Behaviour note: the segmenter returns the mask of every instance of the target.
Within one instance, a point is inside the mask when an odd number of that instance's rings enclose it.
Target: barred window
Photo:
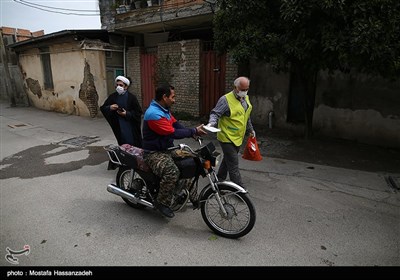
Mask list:
[[[44,88],[47,90],[53,90],[54,88],[52,75],[51,64],[49,48],[47,47],[42,47],[44,48],[40,48],[40,55],[43,73],[44,79]]]

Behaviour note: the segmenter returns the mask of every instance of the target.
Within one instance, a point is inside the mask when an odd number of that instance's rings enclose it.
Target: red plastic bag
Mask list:
[[[256,137],[252,137],[250,136],[247,141],[242,157],[242,158],[247,160],[258,161],[262,160],[262,156],[261,156],[259,148],[257,142]]]

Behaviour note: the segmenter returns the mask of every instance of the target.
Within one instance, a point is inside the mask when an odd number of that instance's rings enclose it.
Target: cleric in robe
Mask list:
[[[134,95],[127,90],[131,82],[125,76],[118,76],[115,80],[116,91],[111,94],[100,108],[102,113],[110,125],[119,145],[128,144],[138,147],[142,147],[141,126],[141,119],[143,112],[141,107],[135,95]]]

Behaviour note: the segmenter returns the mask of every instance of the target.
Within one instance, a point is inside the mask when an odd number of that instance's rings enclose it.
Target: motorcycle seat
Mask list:
[[[145,172],[149,172],[151,170],[149,166],[146,164],[143,157],[144,153],[144,149],[130,145],[131,144],[124,144],[120,146],[121,151],[125,152],[128,157],[127,161],[125,162],[124,163],[132,167],[137,168]]]

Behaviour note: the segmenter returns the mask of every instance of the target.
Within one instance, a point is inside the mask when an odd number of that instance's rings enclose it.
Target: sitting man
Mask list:
[[[172,197],[175,186],[180,176],[180,172],[173,159],[171,153],[167,148],[174,147],[174,139],[179,139],[192,137],[196,135],[202,135],[206,134],[201,125],[195,128],[186,128],[176,120],[170,112],[170,108],[175,102],[175,94],[174,87],[170,85],[164,85],[156,88],[155,98],[151,103],[144,115],[143,130],[143,148],[146,151],[144,155],[145,162],[149,165],[155,175],[160,176],[160,189],[154,206],[165,216],[171,218],[175,216],[170,207],[172,201]]]

